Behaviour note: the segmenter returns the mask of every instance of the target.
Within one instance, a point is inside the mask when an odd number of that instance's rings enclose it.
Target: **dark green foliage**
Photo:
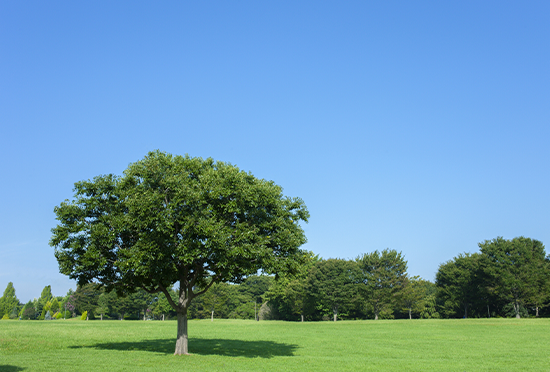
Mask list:
[[[308,316],[318,320],[324,316],[336,321],[339,316],[342,319],[352,319],[357,317],[360,311],[360,304],[359,285],[361,277],[358,265],[353,261],[338,259],[329,259],[321,261],[315,263],[311,269],[308,278],[308,299],[310,312]],[[313,313],[313,306],[316,311]]]
[[[88,312],[88,317],[92,316],[95,309],[98,305],[99,296],[101,295],[102,291],[101,287],[95,284],[90,283],[80,286],[79,285],[73,295],[74,304],[78,313],[83,314],[85,311]]]
[[[32,320],[36,319],[36,312],[35,307],[32,301],[30,299],[29,302],[25,304],[21,312],[21,318],[25,320]]]
[[[479,244],[481,252],[472,254],[462,254],[441,265],[436,277],[438,289],[437,301],[439,310],[443,317],[481,317],[508,316],[523,317],[529,315],[545,315],[545,308],[550,298],[550,268],[543,244],[539,241],[528,238],[520,237],[508,240],[499,237],[490,241],[486,241]]]
[[[371,309],[375,319],[380,317],[387,318],[393,318],[393,311],[399,295],[407,279],[407,263],[401,253],[394,250],[385,249],[381,252],[375,251],[369,254],[365,254],[357,258],[357,262],[361,271],[360,281],[364,284],[361,287],[361,293],[366,302],[369,309]]]
[[[157,151],[150,153],[142,160],[130,165],[122,177],[108,175],[76,183],[74,200],[64,202],[54,209],[60,224],[54,228],[50,244],[55,248],[61,272],[78,281],[79,285],[97,281],[109,290],[115,289],[119,294],[131,292],[139,288],[151,293],[162,292],[181,320],[178,324],[180,331],[178,340],[186,343],[187,337],[183,337],[189,306],[194,298],[206,292],[214,283],[225,282],[237,283],[260,270],[274,274],[284,271],[295,271],[297,263],[304,257],[299,248],[306,240],[299,221],[307,221],[309,215],[302,199],[283,197],[281,188],[270,181],[260,180],[230,164],[207,159],[174,156]],[[179,284],[178,301],[173,301],[169,291],[175,283]],[[177,345],[177,354],[187,352]]]
[[[423,280],[417,276],[412,277],[407,277],[403,287],[398,295],[400,303],[402,307],[402,311],[406,312],[406,317],[410,319],[424,315],[427,318],[432,318],[437,317],[432,309],[429,296],[433,292],[432,287],[434,284],[428,281]]]
[[[483,255],[484,264],[483,269],[487,279],[487,285],[500,300],[505,301],[508,307],[511,303],[516,318],[521,318],[523,309],[530,305],[538,306],[548,300],[548,287],[550,279],[550,272],[543,244],[539,241],[524,237],[520,237],[509,240],[500,237],[478,244]]]
[[[274,276],[258,275],[251,275],[238,287],[240,292],[245,296],[250,298],[251,302],[255,302],[260,304],[264,302],[263,296],[274,282]]]
[[[319,257],[311,252],[308,252],[306,261],[301,266],[296,274],[292,275],[282,275],[274,282],[265,296],[269,303],[271,311],[270,316],[283,320],[304,320],[306,314],[312,315],[315,311],[315,305],[308,303],[309,279],[310,271],[316,262],[320,261]]]
[[[469,311],[472,307],[479,308],[478,304],[482,297],[483,287],[482,276],[480,271],[481,255],[477,253],[473,254],[466,253],[460,254],[452,260],[440,265],[439,269],[436,275],[436,284],[438,288],[438,301],[443,304],[441,311],[445,317],[462,317],[466,318],[471,315]]]

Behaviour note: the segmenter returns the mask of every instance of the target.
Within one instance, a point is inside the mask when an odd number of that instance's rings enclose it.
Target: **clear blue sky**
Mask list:
[[[53,295],[63,295],[76,284],[59,273],[53,250],[48,244],[56,220],[52,209],[65,199],[71,199],[74,182],[107,173],[121,174],[128,165],[155,149],[230,162],[260,178],[271,179],[284,188],[285,195],[302,197],[312,216],[305,229],[309,242],[303,247],[324,257],[354,258],[363,253],[390,248],[404,253],[411,273],[432,281],[440,264],[463,252],[477,252],[479,242],[499,236],[510,238],[522,235],[550,244],[549,216],[550,104],[550,1],[238,1],[120,2],[1,1],[0,6],[0,198],[0,292],[12,281],[19,299],[24,302],[39,296],[44,285],[52,285]]]

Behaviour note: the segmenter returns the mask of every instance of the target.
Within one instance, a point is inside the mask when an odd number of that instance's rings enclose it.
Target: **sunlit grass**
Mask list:
[[[465,320],[436,320],[354,321],[305,323],[229,320],[210,320],[189,321],[191,356],[174,356],[176,322],[110,321],[0,321],[0,371],[262,371],[483,371],[550,371],[550,319],[469,319]]]

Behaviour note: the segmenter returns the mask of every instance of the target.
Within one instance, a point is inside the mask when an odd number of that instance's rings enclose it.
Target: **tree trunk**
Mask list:
[[[412,320],[411,308],[410,307],[408,313],[409,311],[409,319]]]
[[[536,317],[539,317],[539,308],[540,307],[536,306]]]
[[[162,315],[162,321],[166,320],[165,319],[165,315],[163,313]]]
[[[103,319],[103,313],[101,313],[100,318],[101,322]]]
[[[211,321],[213,322],[214,311],[212,309],[211,316]]]
[[[189,355],[188,350],[188,327],[187,308],[181,312],[177,312],[177,338],[175,351],[175,355]]]
[[[516,301],[513,306],[516,314],[516,319],[520,319],[521,318],[519,310],[519,305]]]
[[[304,317],[302,313],[301,316],[301,322],[304,322]]]

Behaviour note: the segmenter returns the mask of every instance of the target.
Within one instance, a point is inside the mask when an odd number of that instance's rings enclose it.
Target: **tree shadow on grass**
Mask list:
[[[11,365],[4,365],[0,364],[0,371],[3,372],[14,372],[23,371],[25,368],[20,367]]]
[[[193,338],[189,340],[189,350],[190,354],[206,355],[216,355],[233,357],[264,358],[272,358],[278,356],[293,356],[298,346],[270,341],[249,341],[226,339],[211,339]],[[109,350],[130,351],[130,350],[143,351],[170,354],[174,354],[176,340],[175,339],[146,340],[135,342],[122,342],[100,343],[87,346],[72,346],[69,348],[89,348]]]

